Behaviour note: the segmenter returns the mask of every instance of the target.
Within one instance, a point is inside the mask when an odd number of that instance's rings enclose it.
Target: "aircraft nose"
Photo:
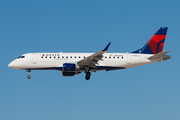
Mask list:
[[[13,61],[7,65],[9,66],[7,67],[13,68],[14,66],[14,61]]]

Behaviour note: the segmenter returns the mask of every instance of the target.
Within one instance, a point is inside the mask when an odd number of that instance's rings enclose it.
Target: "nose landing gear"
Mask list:
[[[26,77],[29,79],[32,77],[29,75]]]
[[[29,75],[27,77],[29,80],[31,77],[30,73],[31,74],[31,69],[28,69],[25,71],[29,73]]]

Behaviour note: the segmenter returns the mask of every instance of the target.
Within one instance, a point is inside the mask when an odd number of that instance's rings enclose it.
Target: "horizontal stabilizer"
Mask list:
[[[169,51],[165,51],[158,53],[148,58],[149,60],[158,59],[159,59],[166,55]]]

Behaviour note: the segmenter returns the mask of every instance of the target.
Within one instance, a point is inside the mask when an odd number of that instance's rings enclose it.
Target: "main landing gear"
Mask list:
[[[31,69],[29,69],[25,71],[29,73],[29,75],[27,77],[29,80],[31,77],[30,73],[31,75]]]
[[[87,72],[86,73],[85,79],[88,80],[90,79],[91,73],[89,71]]]

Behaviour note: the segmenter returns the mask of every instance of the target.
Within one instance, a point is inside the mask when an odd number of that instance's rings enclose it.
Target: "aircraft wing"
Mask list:
[[[84,66],[96,68],[96,65],[94,64],[98,64],[98,61],[101,60],[102,60],[103,55],[107,50],[108,49],[110,44],[112,43],[110,41],[109,44],[102,50],[98,52],[93,54],[90,56],[86,58],[81,60],[78,62],[76,63],[80,66]]]

